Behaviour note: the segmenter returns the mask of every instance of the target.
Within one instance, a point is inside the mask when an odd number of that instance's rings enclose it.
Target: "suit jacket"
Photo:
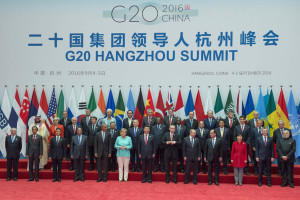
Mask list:
[[[296,141],[292,138],[283,138],[279,140],[278,139],[276,146],[276,147],[278,154],[277,158],[282,162],[295,162],[295,157],[296,145]],[[286,161],[283,160],[282,157],[283,156],[287,156],[288,158],[288,160]]]
[[[81,142],[79,145],[78,135],[73,136],[72,138],[70,152],[71,152],[71,156],[74,156],[74,159],[84,159],[86,158],[84,157],[89,155],[88,147],[87,136],[86,136],[82,134]]]
[[[65,130],[66,130],[68,126],[72,124],[71,120],[68,118],[66,120],[66,125],[65,127],[64,120],[63,118],[59,120],[59,124],[63,125],[64,129]],[[66,135],[63,136],[66,138]]]
[[[166,131],[166,126],[164,125],[160,125],[159,129],[156,124],[155,127],[154,125],[151,131],[151,134],[154,135],[155,143],[155,149],[159,148],[163,148],[162,141],[162,137],[163,139],[164,134],[167,130]]]
[[[256,128],[256,123],[254,118],[248,121],[248,125],[252,128]],[[263,125],[261,126],[264,126],[264,122],[263,120]]]
[[[116,140],[119,135],[120,137],[120,131],[116,129],[115,128],[112,135],[112,133],[110,129],[108,129],[107,132],[111,134],[110,136],[112,140],[112,151],[116,151],[118,150],[114,147],[115,145]]]
[[[34,157],[42,156],[43,154],[43,145],[42,136],[41,136],[37,134],[36,133],[35,143],[33,140],[33,135],[28,135],[27,139],[26,154],[27,156],[31,157],[36,156]]]
[[[229,129],[229,134],[231,138],[231,141],[235,140],[234,139],[234,130],[237,125],[239,125],[239,121],[237,119],[233,118],[232,121],[233,119],[232,124],[231,128],[230,126],[230,121],[228,117],[226,117],[225,122],[225,127]]]
[[[147,145],[145,142],[145,134],[141,134],[139,137],[138,144],[138,154],[141,155],[141,158],[148,158],[146,159],[152,158],[152,155],[155,154],[155,139],[153,135],[149,134],[148,135]]]
[[[220,138],[222,139],[222,142],[223,150],[228,150],[229,147],[230,149],[230,140],[229,129],[228,129],[224,127],[223,133],[223,137],[221,138],[221,132],[221,128],[219,127],[215,129],[216,133],[216,137],[219,138]]]
[[[22,148],[22,138],[19,136],[15,135],[15,138],[13,144],[11,140],[11,135],[7,135],[9,136],[6,136],[5,142],[5,146],[7,154],[6,158],[18,158],[20,157],[20,153]]]
[[[262,131],[258,132],[258,128],[256,127],[254,128],[252,128],[251,131],[251,146],[254,147],[256,146],[257,139],[262,136]],[[263,128],[262,126],[261,129]]]
[[[57,144],[56,139],[56,137],[52,137],[50,141],[49,150],[49,157],[54,158],[60,159],[60,160],[64,158],[66,158],[66,139],[61,136],[59,141]]]
[[[134,118],[131,119],[131,123],[129,127],[129,123],[128,118],[124,118],[126,119],[123,119],[123,122],[122,127],[128,130],[129,128],[133,127],[133,122]]]
[[[214,148],[213,149],[212,143],[212,139],[210,138],[206,140],[205,151],[205,153],[204,154],[207,160],[207,161],[211,162],[212,161],[218,161],[220,157],[224,156],[222,154],[223,150],[222,145],[222,140],[219,138],[215,137],[216,141],[215,142]]]
[[[94,146],[95,138],[97,132],[101,131],[101,128],[96,122],[95,127],[93,132],[93,124],[89,124],[87,131],[88,141],[88,145],[90,146]]]
[[[273,140],[274,144],[276,144],[278,140],[282,138],[280,128],[279,128],[275,130],[274,129],[273,136]],[[290,138],[292,138],[291,130],[287,128],[284,128],[284,130],[288,130],[290,133]]]
[[[82,128],[83,132],[82,134],[87,135],[88,135],[88,127],[91,123],[91,119],[90,117],[89,121],[87,125],[87,117],[86,116],[82,118],[80,124]]]
[[[136,136],[134,136],[134,127],[132,127],[128,129],[128,136],[130,136],[132,141],[133,147],[132,149],[138,150],[138,145],[139,137],[142,133],[143,135],[143,129],[139,127],[137,127]]]
[[[171,141],[170,134],[170,132],[166,132],[163,137],[162,139],[162,143],[164,146],[164,154],[165,158],[170,156],[173,155],[173,156],[178,158],[178,148],[181,144],[182,142],[179,136],[177,135],[179,134],[174,133],[173,138],[172,142],[173,141],[175,141],[175,144],[171,145],[172,144],[167,144],[168,141]]]
[[[156,117],[154,117],[152,116],[150,124],[149,124],[148,120],[148,116],[146,117],[144,117],[142,123],[142,127],[143,129],[146,125],[150,126],[150,131],[151,131],[153,126],[156,125]]]
[[[170,116],[165,116],[163,119],[163,123],[166,127],[166,130],[169,131],[170,123]],[[175,125],[176,123],[176,116],[175,118],[173,114],[172,118],[171,125]]]
[[[74,133],[73,125],[72,124],[68,126],[66,130],[67,138],[67,145],[68,143],[70,146],[72,138],[74,135],[77,135],[77,131],[78,127],[82,127],[77,125],[76,124],[76,129]]]
[[[197,128],[196,131],[196,138],[197,136],[200,140],[200,145],[202,150],[204,150],[205,144],[206,144],[206,140],[210,138],[209,130],[204,128],[202,137],[201,135],[200,128]]]
[[[238,133],[242,133],[242,137],[243,137],[242,141],[246,142],[247,144],[251,144],[251,128],[247,125],[245,123],[243,131],[241,131],[241,126],[239,123],[239,125],[235,127],[234,132],[234,141],[237,141],[237,138],[236,137]]]
[[[112,145],[112,141],[111,134],[109,132],[105,132],[105,137],[103,142],[103,140],[102,131],[98,131],[100,132],[97,132],[95,137],[94,144],[94,152],[98,154],[98,157],[101,157],[103,155],[104,157],[108,157],[109,154],[111,154],[113,146]]]
[[[261,137],[259,137],[257,141],[256,146],[255,156],[261,160],[274,158],[274,145],[271,137],[267,136],[267,142],[265,146],[264,140],[264,136]]]
[[[215,129],[218,127],[217,122],[218,121],[214,118],[211,118],[212,122],[211,120],[211,124],[210,126],[209,119],[210,118],[206,118],[203,120],[204,122],[206,130],[207,128],[210,132],[210,130]]]
[[[184,126],[186,126],[186,135],[185,133],[186,136],[190,134],[189,133],[190,129],[197,129],[198,127],[198,121],[195,119],[193,119],[192,126],[191,125],[190,119],[185,119],[184,122]]]
[[[181,125],[180,130],[180,132],[178,132],[178,127],[179,126],[175,125],[175,134],[176,132],[179,136],[181,140],[181,141],[185,140],[183,139],[189,135],[186,135],[187,131],[186,132],[186,127],[183,125]],[[179,148],[182,149],[183,145],[182,143],[180,146],[179,144]]]
[[[201,146],[200,139],[196,137],[194,139],[194,143],[193,147],[191,141],[190,136],[188,136],[184,138],[183,143],[183,157],[187,157],[187,160],[193,160],[197,161],[198,157],[202,156],[201,155]]]

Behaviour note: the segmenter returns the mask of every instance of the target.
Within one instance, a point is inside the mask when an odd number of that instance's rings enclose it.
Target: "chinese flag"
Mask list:
[[[143,114],[141,113],[143,113],[145,109],[144,100],[143,102],[143,97],[141,89],[140,90],[137,103],[136,108],[134,114],[134,118],[138,120],[139,122],[139,127],[143,126],[142,125],[143,118]]]
[[[151,93],[150,88],[149,88],[147,96],[147,99],[144,112],[144,117],[148,116],[147,115],[147,110],[151,108],[152,110],[153,108],[153,116],[155,117],[156,115],[154,106]]]

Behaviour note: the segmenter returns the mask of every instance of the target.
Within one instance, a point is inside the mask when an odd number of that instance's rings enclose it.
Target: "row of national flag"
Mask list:
[[[232,111],[237,118],[242,115],[246,116],[247,120],[252,120],[254,111],[258,111],[261,119],[265,120],[265,125],[267,124],[270,131],[270,136],[273,136],[273,131],[278,128],[278,120],[284,120],[286,128],[290,128],[294,138],[300,144],[300,123],[299,119],[300,113],[300,105],[297,111],[292,90],[290,92],[288,104],[286,104],[282,88],[276,105],[272,89],[263,95],[260,87],[259,96],[255,107],[251,90],[250,88],[245,103],[243,100],[241,92],[239,89],[235,105],[230,88],[224,106],[219,87],[217,89],[216,99],[213,100],[210,86],[208,89],[205,100],[203,103],[198,89],[194,103],[191,89],[189,90],[187,100],[184,106],[180,88],[176,104],[173,102],[171,92],[168,93],[165,103],[160,89],[158,95],[158,97],[155,105],[150,88],[148,90],[146,101],[145,103],[142,92],[140,88],[136,105],[133,96],[132,90],[129,91],[127,102],[124,101],[121,89],[119,91],[116,104],[114,98],[112,90],[110,88],[108,99],[105,103],[102,87],[97,101],[95,97],[94,89],[93,87],[88,102],[86,101],[84,87],[81,90],[80,97],[77,102],[74,86],[72,87],[68,105],[66,105],[63,90],[61,90],[57,100],[56,95],[55,88],[53,88],[49,104],[43,87],[39,103],[34,87],[30,102],[27,89],[21,102],[17,88],[16,90],[13,102],[11,107],[6,87],[5,88],[1,107],[0,108],[0,150],[5,157],[6,155],[4,143],[5,136],[10,134],[10,129],[14,127],[18,129],[17,134],[22,137],[23,147],[25,147],[28,126],[34,122],[34,116],[38,114],[45,120],[45,124],[48,129],[51,125],[55,116],[63,119],[63,111],[67,111],[69,118],[77,117],[79,122],[84,115],[87,108],[91,110],[92,116],[96,116],[99,119],[105,118],[107,109],[111,109],[116,120],[118,129],[121,129],[123,119],[127,117],[127,111],[132,110],[134,118],[139,120],[141,126],[143,117],[147,116],[147,110],[151,108],[154,116],[164,117],[168,115],[168,109],[173,108],[175,116],[180,117],[183,121],[192,110],[195,114],[194,117],[199,121],[207,117],[206,115],[207,111],[212,110],[215,118],[225,118],[228,112]],[[300,145],[297,146],[296,156],[300,157]],[[22,154],[25,155],[25,148],[22,148]]]

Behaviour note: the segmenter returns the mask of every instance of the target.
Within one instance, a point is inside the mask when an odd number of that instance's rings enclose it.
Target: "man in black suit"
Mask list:
[[[132,110],[128,110],[127,113],[128,118],[127,116],[127,118],[123,119],[122,127],[128,130],[129,130],[129,128],[133,127],[133,123],[134,119],[133,116],[133,112]]]
[[[144,134],[142,134],[139,136],[138,145],[138,151],[139,157],[142,161],[142,171],[143,169],[142,183],[144,183],[148,181],[148,183],[152,183],[152,161],[154,157],[155,159],[155,140],[153,135],[149,134],[150,131],[150,127],[149,126],[145,126],[144,129]]]
[[[192,111],[190,111],[188,115],[188,119],[185,119],[184,121],[184,125],[186,128],[186,132],[185,134],[186,136],[189,135],[190,128],[191,129],[195,129],[195,131],[198,127],[198,122],[195,118],[194,120],[194,112]]]
[[[5,181],[9,181],[13,178],[14,181],[17,181],[18,173],[18,166],[20,154],[22,147],[22,139],[21,137],[16,135],[17,131],[16,128],[11,128],[11,135],[6,136],[5,142],[5,146],[7,154],[6,159],[7,157],[7,180]],[[12,169],[12,163],[13,165],[13,177],[11,171]]]
[[[88,171],[92,171],[94,168],[95,153],[94,152],[94,146],[96,134],[98,132],[101,130],[97,123],[97,118],[94,116],[90,117],[90,119],[91,123],[88,125],[87,134],[88,140],[89,152],[90,162],[90,166]]]
[[[181,121],[182,122],[180,117],[176,118],[175,132],[180,138],[182,142],[186,136],[186,127],[183,125],[181,125]],[[183,151],[183,142],[180,146],[179,144],[178,151],[179,165],[179,172],[184,173],[183,167],[184,168]]]
[[[84,177],[85,163],[85,159],[87,159],[89,154],[88,149],[88,145],[87,136],[83,135],[83,131],[81,127],[78,127],[77,130],[77,135],[76,135],[72,137],[71,146],[71,159],[74,159],[75,177],[74,182],[81,180],[83,183],[84,181]]]
[[[81,119],[80,124],[82,128],[83,132],[84,135],[88,135],[88,127],[91,123],[91,119],[90,114],[91,116],[91,111],[88,107],[86,110],[86,115]]]
[[[59,120],[59,124],[62,125],[63,125],[64,129],[64,133],[65,131],[64,136],[65,140],[68,141],[67,128],[68,126],[72,124],[71,119],[68,118],[68,113],[67,111],[63,111],[63,118]],[[70,148],[67,148],[66,153],[66,159],[69,160],[70,158]]]
[[[284,125],[285,125],[283,120],[279,120],[278,122],[278,126],[279,128],[275,130],[274,129],[273,136],[273,140],[274,144],[276,144],[278,140],[283,138],[283,134],[284,130],[288,130],[291,133],[291,130],[287,128],[284,127]],[[281,161],[279,158],[278,163],[278,176],[281,176],[282,174],[282,172],[281,168],[282,164],[280,163]],[[292,134],[290,134],[290,136],[288,137],[292,138]],[[278,152],[276,148],[276,150],[278,156]]]
[[[207,162],[208,162],[208,178],[209,182],[208,185],[211,185],[212,183],[212,172],[214,168],[215,179],[215,183],[217,186],[219,185],[218,180],[219,180],[220,166],[220,162],[222,162],[222,157],[223,150],[222,145],[222,141],[221,139],[216,137],[216,133],[214,129],[213,128],[210,132],[210,139],[207,139],[206,141],[205,150],[205,154],[204,161]]]
[[[97,160],[96,165],[97,163],[98,178],[97,182],[101,182],[103,179],[103,183],[107,181],[108,169],[108,159],[109,157],[110,159],[113,146],[112,148],[112,140],[111,136],[109,132],[106,132],[107,126],[106,124],[102,124],[102,130],[97,132],[95,137],[94,144],[94,148],[95,156]],[[96,123],[97,119],[95,122]]]
[[[254,172],[256,176],[258,173],[258,161],[257,163],[255,154],[256,148],[255,149],[257,140],[260,137],[262,137],[262,129],[263,121],[259,119],[257,121],[257,127],[252,128],[251,131],[251,139],[252,137],[251,141],[252,145],[251,143],[252,149],[251,148],[252,152],[252,157],[254,168]]]
[[[112,140],[112,149],[111,156],[108,160],[108,167],[110,171],[111,169],[114,173],[117,168],[117,156],[116,158],[117,149],[114,147],[117,137],[120,136],[120,131],[115,128],[116,127],[116,123],[115,122],[111,122],[110,125],[110,129],[107,130],[108,134],[109,132]],[[102,125],[102,131],[106,131],[105,126],[103,127]]]
[[[61,137],[61,130],[60,128],[56,128],[56,136],[51,138],[49,148],[49,159],[53,160],[52,161],[53,174],[53,178],[52,182],[57,182],[55,181],[61,182],[61,174],[62,160],[65,160],[66,156],[66,142],[65,138]]]
[[[206,140],[210,138],[210,135],[209,130],[204,128],[205,126],[204,122],[203,121],[199,121],[199,128],[196,129],[196,137],[198,137],[200,141],[201,152],[201,156],[200,156],[202,161],[199,161],[198,164],[198,173],[200,172],[201,164],[202,162],[202,170],[205,175],[207,172],[207,164],[204,160],[205,148]]]
[[[270,188],[271,186],[271,164],[274,160],[274,145],[271,137],[268,136],[268,130],[267,128],[263,128],[262,131],[262,137],[259,137],[256,143],[256,161],[259,162],[259,169],[258,182],[258,186],[261,186],[262,184],[262,178],[263,170],[266,166],[267,178],[267,184]]]
[[[239,125],[239,124],[238,120],[234,117],[234,113],[233,111],[229,111],[225,120],[225,127],[229,129],[230,141],[230,147],[232,147],[232,143],[234,142],[234,130],[237,125]]]
[[[154,135],[155,143],[155,155],[154,168],[154,172],[156,172],[160,169],[161,172],[164,172],[165,169],[164,164],[164,155],[162,141],[163,136],[167,130],[166,127],[166,125],[162,125],[161,123],[161,119],[162,118],[158,117],[156,119],[156,125],[154,125],[151,131],[151,134]]]
[[[223,171],[225,175],[228,175],[227,164],[229,155],[230,147],[230,140],[229,129],[228,129],[224,127],[225,123],[226,122],[222,119],[219,119],[218,126],[219,124],[219,127],[215,129],[216,133],[216,137],[221,139],[222,141],[222,146],[223,150],[222,156],[223,154]]]
[[[193,163],[193,184],[197,184],[198,163],[200,161],[201,151],[200,141],[199,138],[195,137],[196,135],[196,131],[193,129],[191,129],[190,132],[190,136],[185,137],[183,141],[183,155],[185,162],[186,160],[185,176],[185,180],[184,184],[188,184],[190,180],[191,163],[192,165]]]
[[[213,117],[213,111],[209,110],[207,113],[208,118],[206,118],[203,120],[205,124],[205,128],[209,130],[209,131],[213,129],[216,129],[217,127],[217,123],[218,123],[216,119],[214,118]]]
[[[181,143],[180,137],[176,134],[175,133],[175,127],[176,126],[172,125],[170,127],[170,132],[166,132],[163,137],[162,140],[163,145],[165,146],[164,149],[164,155],[166,174],[166,183],[169,183],[170,181],[170,161],[172,161],[173,169],[173,181],[176,185],[177,183],[177,171],[178,151],[178,145],[182,144]]]
[[[165,116],[163,119],[163,123],[166,127],[166,130],[169,130],[170,125],[174,125],[176,124],[176,120],[177,120],[175,116],[174,117],[174,113],[173,108],[169,108],[168,111],[168,116]]]
[[[151,131],[153,126],[156,125],[156,117],[153,117],[153,109],[148,109],[147,112],[147,116],[143,118],[142,124],[142,128],[143,128],[147,125],[148,126],[150,126],[150,133]]]
[[[130,150],[130,155],[131,171],[134,172],[134,171],[141,172],[141,161],[138,155],[138,146],[139,136],[143,133],[143,129],[139,127],[138,128],[139,122],[137,119],[134,119],[133,122],[133,127],[129,128],[128,133],[128,134],[131,138],[133,146]]]
[[[73,136],[77,135],[77,129],[82,127],[77,125],[77,118],[75,117],[74,116],[71,120],[72,124],[68,126],[66,130],[67,140],[67,149],[69,149],[70,150],[72,138]],[[74,159],[71,159],[71,165],[69,171],[74,170]]]
[[[249,125],[251,129],[254,128],[256,128],[258,125],[259,116],[259,112],[258,111],[254,111],[253,115],[254,117],[255,118],[251,119],[248,121],[248,125]]]
[[[238,133],[242,133],[242,139],[245,143],[246,141],[247,147],[247,155],[250,155],[251,136],[251,128],[247,125],[245,123],[245,116],[240,115],[242,116],[239,117],[240,123],[240,124],[235,127],[234,132],[234,141],[237,141],[237,139],[236,137]],[[247,166],[245,168],[245,172],[249,177],[249,159],[247,159]]]
[[[32,135],[28,135],[27,139],[26,154],[26,158],[29,158],[29,178],[28,182],[32,181],[34,180],[33,175],[33,163],[35,166],[35,181],[38,182],[39,180],[39,162],[43,155],[43,147],[42,136],[41,136],[37,134],[38,130],[39,129],[35,126],[32,126]]]

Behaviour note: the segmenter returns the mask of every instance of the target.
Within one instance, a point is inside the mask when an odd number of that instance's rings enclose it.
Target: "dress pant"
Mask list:
[[[90,163],[90,167],[92,167],[93,169],[94,165],[95,156],[94,151],[94,146],[89,146],[89,153]]]
[[[7,158],[7,178],[13,178],[17,178],[18,176],[18,167],[19,159],[18,157],[16,158]],[[12,166],[13,164],[13,177],[12,176],[12,171],[11,173]]]
[[[184,164],[183,153],[183,149],[179,147],[178,150],[178,154],[179,168],[178,166],[179,170],[185,169],[184,168]]]
[[[204,152],[204,147],[201,146],[201,159],[202,160],[198,161],[198,172],[200,172],[201,166],[201,162],[202,164],[202,170],[203,172],[207,172],[207,164],[204,160],[204,155],[205,157]]]
[[[100,179],[104,179],[107,180],[108,172],[108,157],[103,155],[103,153],[100,158],[99,156],[96,160],[96,164],[98,173]]]
[[[256,158],[255,151],[252,151],[252,157],[254,168],[254,172],[258,173],[258,161],[257,163]]]
[[[137,149],[132,148],[130,151],[130,157],[131,169],[133,170],[137,170],[139,169],[140,171],[141,167],[141,159],[139,157]]]
[[[264,169],[265,168],[266,168],[267,178],[267,183],[271,183],[271,161],[270,157],[268,160],[267,158],[262,160],[260,158],[259,163],[259,169],[258,180],[261,184],[262,180],[262,176]]]
[[[165,164],[166,176],[166,180],[169,181],[170,179],[170,162],[172,162],[173,168],[173,181],[177,181],[177,163],[178,159],[177,156],[172,155],[166,156],[166,155],[164,156],[165,160]]]
[[[116,155],[117,151],[115,150],[113,150],[111,154],[111,156],[112,157],[108,158],[109,165],[108,163],[109,167],[108,165],[109,170],[116,170],[117,168],[117,157]]]
[[[244,172],[247,173],[248,173],[249,169],[249,159],[248,158],[250,149],[250,145],[248,143],[247,146],[247,164],[245,168],[244,167]],[[250,155],[251,155],[251,154],[250,153]]]
[[[152,158],[144,158],[140,159],[142,160],[142,167],[143,173],[142,180],[151,181],[152,181]]]
[[[53,174],[53,179],[61,179],[61,171],[62,163],[62,159],[52,158],[52,162]]]
[[[71,158],[70,153],[70,148],[67,148],[66,151],[66,159],[69,159],[67,160],[71,159],[70,156]]]
[[[223,172],[228,172],[227,164],[228,164],[229,150],[227,149],[225,150],[223,150],[223,155],[222,159],[223,165]]]
[[[220,163],[218,159],[214,159],[216,160],[209,161],[208,164],[208,179],[211,183],[212,181],[212,176],[213,170],[215,175],[214,180],[217,181],[219,180],[220,167]]]
[[[39,178],[39,164],[40,160],[38,154],[37,156],[33,155],[34,156],[29,157],[29,178],[33,178],[33,163],[35,166],[35,178]]]
[[[191,163],[193,166],[193,182],[197,182],[198,165],[198,161],[193,159],[189,160],[191,159],[187,159],[186,161],[185,172],[185,181],[189,182],[190,181],[191,167]]]
[[[290,184],[294,184],[293,176],[294,174],[294,162],[292,161],[293,162],[287,161],[281,161],[280,164],[281,164],[282,176],[282,180],[283,184],[287,184],[287,182]]]
[[[242,184],[243,176],[243,168],[238,167],[234,167],[234,175],[235,183],[237,183]]]
[[[159,170],[160,169],[161,171],[165,170],[164,161],[164,149],[160,147],[158,147],[155,152],[154,164],[154,168],[155,170]]]
[[[282,167],[282,163],[281,159],[277,159],[278,163],[277,167],[278,165],[278,174],[282,174],[283,172]],[[279,155],[278,151],[276,149],[277,155]]]
[[[123,174],[124,176],[124,180],[127,181],[128,179],[129,163],[130,157],[119,157],[118,155],[117,160],[118,160],[119,174],[119,181],[122,181],[123,179]],[[124,169],[124,173],[123,171]]]
[[[75,174],[75,178],[84,178],[85,161],[85,158],[81,159],[82,158],[76,158],[78,159],[74,159],[74,164]]]

